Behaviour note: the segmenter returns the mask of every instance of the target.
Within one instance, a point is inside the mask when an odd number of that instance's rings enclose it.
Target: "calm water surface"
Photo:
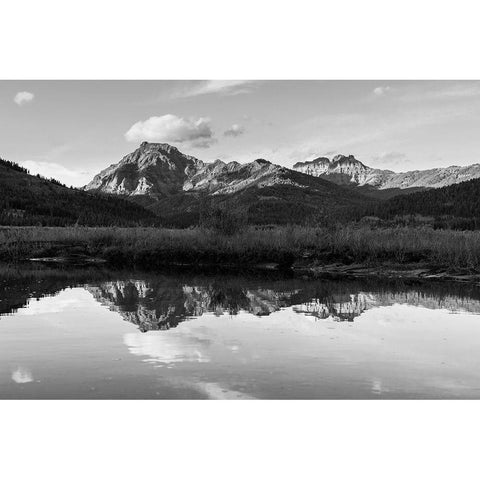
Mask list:
[[[85,269],[0,266],[0,398],[164,398],[263,399],[384,398],[480,398],[480,288],[472,286],[443,284],[423,284],[409,285],[397,282],[310,280],[180,272],[159,274]]]

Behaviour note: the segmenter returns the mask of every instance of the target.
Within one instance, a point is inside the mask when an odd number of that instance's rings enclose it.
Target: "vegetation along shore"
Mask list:
[[[56,262],[98,262],[120,267],[158,268],[166,265],[183,264],[202,266],[214,265],[238,268],[266,268],[287,269],[306,274],[331,275],[335,274],[405,276],[444,278],[480,281],[480,231],[435,230],[427,227],[414,228],[410,227],[378,228],[351,225],[337,228],[289,227],[260,228],[248,226],[232,234],[223,233],[217,229],[199,227],[190,229],[91,227],[0,227],[0,261],[17,262],[32,259]]]

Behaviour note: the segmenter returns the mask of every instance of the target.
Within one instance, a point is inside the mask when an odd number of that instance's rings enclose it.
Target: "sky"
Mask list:
[[[310,160],[319,156],[352,155],[367,165],[399,172],[480,162],[480,81],[298,81],[195,80],[169,81],[10,81],[0,81],[0,157],[25,165],[33,173],[56,178],[68,185],[81,186],[89,182],[95,174],[137,148],[142,141],[165,142],[176,146],[181,151],[208,162],[216,160],[246,162],[261,158],[288,167],[299,161]]]

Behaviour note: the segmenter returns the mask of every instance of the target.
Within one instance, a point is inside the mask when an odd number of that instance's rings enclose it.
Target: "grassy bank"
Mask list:
[[[6,261],[16,261],[34,257],[82,254],[102,258],[114,265],[152,267],[173,263],[200,263],[246,265],[264,262],[274,262],[286,265],[299,261],[319,264],[337,262],[346,264],[359,263],[367,265],[425,263],[436,267],[466,269],[480,272],[480,232],[465,232],[408,227],[375,229],[368,227],[349,226],[335,229],[299,227],[277,227],[273,229],[258,229],[247,226],[244,231],[230,236],[201,228],[183,230],[144,228],[131,229],[127,228],[43,227],[0,227],[0,259]]]

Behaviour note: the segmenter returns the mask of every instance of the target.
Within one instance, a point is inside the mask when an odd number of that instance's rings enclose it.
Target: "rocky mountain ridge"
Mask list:
[[[480,164],[399,173],[369,167],[358,160],[352,155],[338,155],[332,158],[320,157],[312,161],[295,163],[292,170],[260,158],[244,164],[234,161],[227,163],[220,160],[208,163],[183,153],[169,144],[143,142],[135,151],[125,156],[118,164],[112,165],[98,174],[84,189],[96,193],[120,195],[151,210],[164,225],[176,227],[198,225],[203,211],[218,207],[236,213],[245,213],[249,223],[266,224],[304,223],[313,221],[346,218],[358,207],[363,209],[379,201],[404,194],[444,187],[480,178]]]
[[[148,196],[155,199],[159,199],[183,192],[195,192],[213,195],[233,194],[253,185],[260,187],[272,186],[278,184],[285,184],[303,187],[300,183],[294,181],[287,176],[291,170],[262,159],[257,159],[244,165],[234,161],[228,163],[218,160],[211,163],[206,163],[191,156],[183,154],[175,147],[168,144],[143,142],[138,149],[127,155],[118,163],[110,166],[99,173],[94,178],[84,189],[98,192],[128,196]]]
[[[358,160],[352,155],[337,155],[330,160],[326,157],[320,157],[310,161],[296,163],[293,167],[294,170],[325,179],[340,185],[367,186],[373,187],[379,190],[396,189],[402,190],[413,189],[439,188],[466,181],[480,177],[480,163],[467,166],[454,166],[422,170],[417,170],[398,173],[390,170],[377,169],[367,166]]]
[[[110,166],[99,173],[84,189],[133,197],[144,196],[157,200],[183,192],[196,192],[211,195],[235,194],[245,188],[253,186],[263,187],[284,184],[301,187],[301,183],[293,181],[288,172],[294,171],[322,179],[341,186],[369,187],[376,190],[411,190],[415,189],[440,188],[480,177],[480,164],[465,166],[454,166],[397,173],[391,170],[374,168],[367,166],[352,155],[337,155],[331,159],[322,156],[310,161],[298,162],[289,169],[260,158],[244,165],[234,161],[227,163],[220,160],[208,163],[181,152],[174,146],[164,143],[153,143],[143,142],[135,151],[127,155],[118,163]]]
[[[329,181],[289,169],[260,158],[245,164],[234,162],[226,163],[219,160],[207,163],[182,153],[176,148],[166,144],[143,142],[140,147],[120,161],[101,172],[84,188],[89,191],[122,195],[150,209],[168,226],[185,226],[198,224],[200,213],[206,200],[211,207],[226,208],[230,211],[246,213],[250,223],[299,223],[314,215],[323,215],[336,209],[362,204],[366,199],[361,193],[349,192]]]

